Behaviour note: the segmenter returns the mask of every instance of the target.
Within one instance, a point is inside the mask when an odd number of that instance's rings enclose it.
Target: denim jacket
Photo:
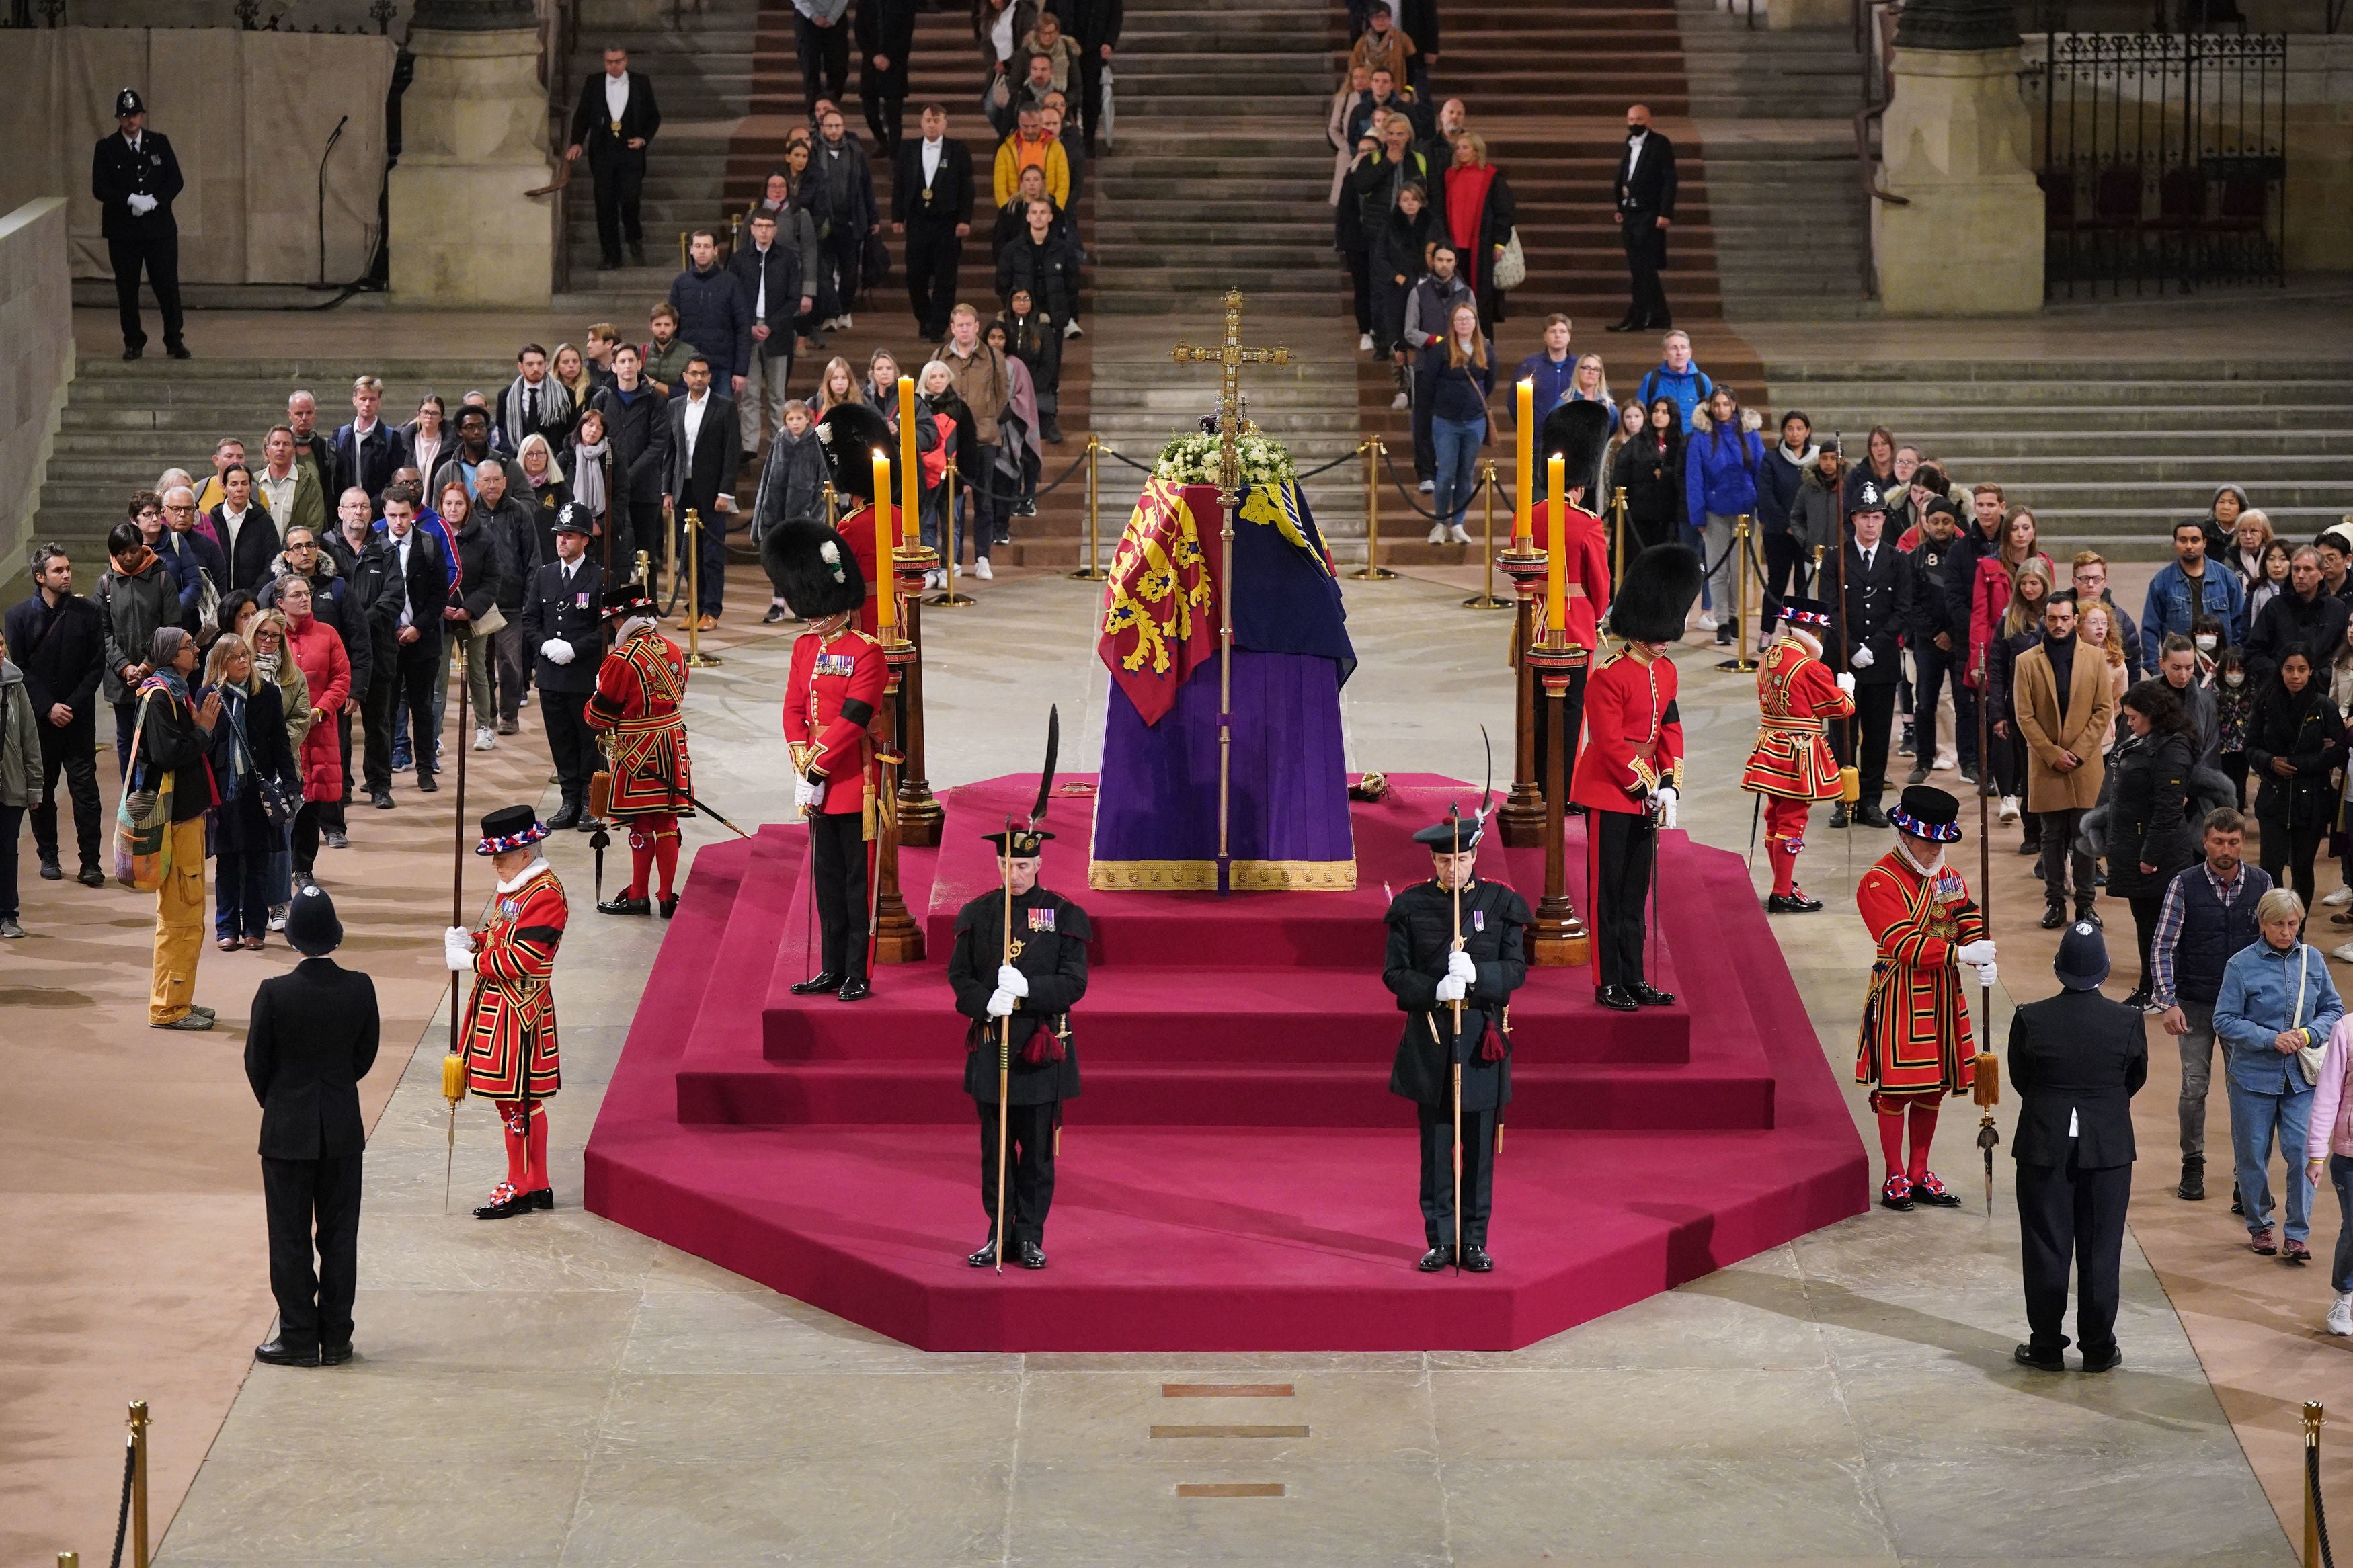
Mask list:
[[[2292,1015],[2304,1026],[2309,1045],[2325,1046],[2344,1009],[2320,952],[2300,942],[2286,952],[2274,948],[2268,940],[2261,938],[2228,961],[2213,1012],[2215,1034],[2224,1042],[2230,1082],[2235,1087],[2256,1093],[2298,1095],[2311,1092],[2294,1055],[2276,1050],[2274,1037],[2291,1026]],[[2303,996],[2301,1013],[2296,1012],[2300,969]]]
[[[2155,668],[2164,638],[2170,634],[2189,635],[2198,609],[2189,580],[2177,562],[2162,567],[2155,575],[2147,591],[2140,629],[2145,668]],[[2225,646],[2243,646],[2250,628],[2244,606],[2244,592],[2235,571],[2209,560],[2201,581],[2203,609],[2220,624]]]

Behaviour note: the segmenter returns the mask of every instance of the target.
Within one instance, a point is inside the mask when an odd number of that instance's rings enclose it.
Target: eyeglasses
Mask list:
[[[167,505],[163,510],[174,514],[192,513],[197,510],[192,503],[187,505]]]
[[[315,552],[318,547],[315,543],[310,542],[290,544],[286,547],[289,552]]]

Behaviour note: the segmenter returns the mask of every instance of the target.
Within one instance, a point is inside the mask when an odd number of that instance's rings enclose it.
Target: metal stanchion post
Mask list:
[[[1463,606],[1477,609],[1512,607],[1515,601],[1498,598],[1493,593],[1495,556],[1493,546],[1494,500],[1498,483],[1493,461],[1485,464],[1483,543],[1485,579],[1483,592],[1462,601]]]
[[[689,509],[686,514],[689,547],[689,602],[688,610],[689,648],[685,663],[691,668],[708,668],[719,666],[723,662],[719,657],[703,654],[700,648],[700,602],[699,577],[701,526],[698,509]]]
[[[1396,574],[1380,566],[1378,563],[1378,472],[1385,447],[1380,436],[1375,435],[1366,438],[1360,448],[1366,454],[1366,485],[1367,558],[1365,567],[1348,574],[1354,581],[1383,581],[1394,579]]]
[[[1615,525],[1613,585],[1623,581],[1626,569],[1628,519],[1627,493],[1624,487],[1615,487],[1613,503]]]
[[[1733,608],[1734,656],[1716,664],[1715,668],[1721,671],[1739,673],[1754,672],[1758,667],[1756,659],[1749,655],[1746,603],[1749,584],[1747,543],[1751,523],[1750,514],[1741,514],[1735,519],[1732,548],[1736,556],[1736,595]]]
[[[976,603],[976,598],[958,592],[961,550],[957,542],[956,525],[957,478],[952,463],[946,476],[946,503],[940,531],[944,550],[946,572],[945,587],[942,594],[925,602],[934,606],[945,608],[968,607]]]
[[[1101,565],[1099,547],[1101,441],[1091,433],[1087,446],[1087,552],[1085,567],[1069,574],[1070,579],[1094,582],[1106,580],[1110,574]]]
[[[149,1531],[149,1459],[147,1430],[150,1424],[147,1403],[142,1400],[130,1402],[128,1409],[129,1438],[132,1452],[130,1531],[132,1568],[148,1568],[151,1562]]]
[[[2304,1495],[2304,1530],[2301,1562],[2308,1568],[2323,1568],[2321,1524],[2316,1489],[2318,1484],[2317,1458],[2321,1427],[2325,1419],[2324,1406],[2320,1402],[2307,1401],[2302,1406],[2303,1435],[2306,1452]],[[2300,1179],[2300,1173],[2291,1171],[2289,1179]]]

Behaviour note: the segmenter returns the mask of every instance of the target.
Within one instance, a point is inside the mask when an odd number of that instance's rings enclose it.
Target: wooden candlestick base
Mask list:
[[[933,795],[925,780],[905,779],[899,784],[897,795],[899,830],[899,841],[903,847],[935,847],[940,844],[944,821],[944,809]]]
[[[1587,653],[1549,638],[1527,650],[1524,663],[1541,670],[1547,721],[1543,844],[1546,853],[1545,889],[1526,938],[1530,962],[1539,967],[1574,967],[1589,962],[1589,938],[1566,888],[1566,816],[1567,779],[1566,700],[1573,670],[1582,665]]]
[[[1546,552],[1515,542],[1513,549],[1498,556],[1495,563],[1514,581],[1518,596],[1509,657],[1515,676],[1515,713],[1513,778],[1506,799],[1497,812],[1498,830],[1504,847],[1515,848],[1539,847],[1545,843],[1545,791],[1539,781],[1535,738],[1536,671],[1527,657],[1538,615],[1533,591],[1546,571]]]
[[[876,965],[921,963],[925,954],[924,931],[909,913],[899,886],[897,813],[889,762],[883,764],[884,802],[879,823],[875,861],[873,955]],[[895,673],[877,714],[877,748],[887,758],[894,753],[893,718],[899,682]],[[889,652],[898,652],[906,645],[896,645]]]

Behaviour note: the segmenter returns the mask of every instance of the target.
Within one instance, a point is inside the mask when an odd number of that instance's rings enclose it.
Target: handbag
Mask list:
[[[284,783],[279,778],[263,774],[252,751],[241,720],[233,717],[231,722],[237,743],[245,755],[249,778],[257,790],[265,817],[273,831],[282,832],[290,826],[297,809]]]
[[[2325,1062],[2326,1047],[2322,1045],[2306,1045],[2297,1047],[2296,1054],[2299,1069],[2307,1087],[2316,1086]],[[2300,1028],[2307,974],[2305,954],[2307,950],[2300,943],[2297,951],[2299,973],[2297,999],[2290,1027]]]
[[[478,637],[488,638],[505,628],[508,623],[501,608],[494,604],[482,616],[472,622],[473,635]]]
[[[174,774],[165,771],[160,782],[143,789],[127,790],[119,803],[112,844],[115,879],[121,885],[137,891],[157,891],[171,871],[171,821]],[[143,739],[143,722],[152,691],[141,698],[140,715],[125,777],[137,779],[139,749]]]
[[[1527,274],[1525,256],[1515,226],[1506,241],[1500,248],[1493,267],[1493,280],[1498,289],[1508,291],[1524,283]]]

